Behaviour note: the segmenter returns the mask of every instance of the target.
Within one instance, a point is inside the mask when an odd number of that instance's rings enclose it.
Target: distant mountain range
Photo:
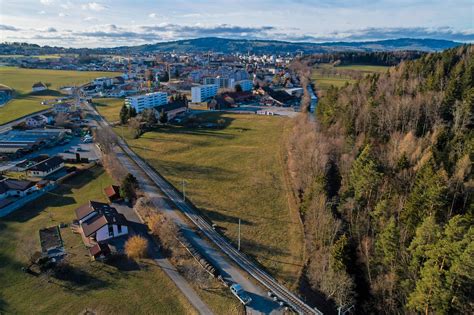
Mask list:
[[[111,48],[83,49],[79,49],[45,46],[42,47],[34,44],[6,43],[0,44],[0,54],[20,54],[71,53],[87,52],[92,53],[115,53],[119,54],[140,53],[163,52],[211,52],[233,53],[238,52],[242,53],[273,54],[282,54],[300,52],[304,54],[325,53],[355,51],[359,52],[390,51],[411,50],[432,52],[435,51],[440,51],[457,46],[462,45],[462,43],[447,40],[429,39],[421,39],[405,38],[375,41],[355,42],[331,42],[321,43],[299,42],[293,42],[270,40],[257,40],[231,39],[211,37],[157,43],[135,46],[126,46]]]
[[[347,51],[383,51],[406,50],[429,51],[427,52],[439,51],[461,45],[461,43],[447,40],[402,38],[389,40],[358,42],[331,42],[321,43],[299,42],[293,42],[270,40],[255,40],[233,39],[209,37],[186,40],[182,40],[143,45],[130,47],[119,47],[108,49],[117,52],[204,52],[209,51],[226,53],[239,52],[244,53],[249,52],[263,54],[280,54],[300,52],[307,54],[310,53],[325,53]]]

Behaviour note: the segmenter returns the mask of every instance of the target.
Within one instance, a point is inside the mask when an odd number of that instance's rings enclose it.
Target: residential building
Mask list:
[[[25,124],[26,122],[26,126],[30,128],[37,128],[42,127],[49,123],[50,120],[44,115],[35,115],[35,116],[27,118]]]
[[[2,200],[13,197],[23,197],[38,189],[36,188],[36,182],[31,181],[27,180],[21,180],[10,178],[0,178],[0,200]]]
[[[234,88],[235,84],[235,80],[233,78],[223,77],[217,76],[219,77],[208,77],[204,78],[203,82],[205,86],[206,85],[214,84],[216,85],[220,88],[227,88],[231,89]]]
[[[76,215],[81,231],[86,239],[89,241],[92,246],[101,242],[128,234],[128,222],[123,214],[118,213],[116,209],[108,204],[94,201],[90,201],[89,203],[80,207],[75,210]]]
[[[148,109],[167,104],[168,100],[167,93],[163,92],[156,92],[152,93],[148,93],[143,95],[138,95],[125,98],[125,106],[132,107],[139,113],[146,109]]]
[[[37,82],[32,85],[32,92],[36,92],[43,91],[48,89],[46,85],[45,84],[41,82]]]
[[[196,86],[191,88],[192,100],[193,103],[198,103],[203,102],[217,95],[218,89],[218,85],[214,84],[210,84],[206,85],[202,85]]]
[[[242,89],[243,93],[244,92],[252,91],[253,87],[253,82],[250,80],[243,80],[235,82],[235,85],[240,85]]]
[[[31,167],[27,169],[27,175],[33,177],[39,177],[43,178],[48,176],[53,173],[63,168],[64,166],[64,162],[62,158],[58,156],[54,156],[52,157],[47,159],[43,161],[38,163]]]

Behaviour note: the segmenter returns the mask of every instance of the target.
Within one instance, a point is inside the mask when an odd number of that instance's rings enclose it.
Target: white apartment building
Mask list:
[[[196,86],[191,88],[192,100],[193,103],[199,103],[204,101],[212,97],[217,95],[218,89],[218,85],[214,84],[207,84],[209,85],[204,85]]]
[[[253,87],[253,82],[250,80],[241,80],[236,82],[235,85],[237,85],[237,84],[241,86],[242,90],[243,91],[245,92],[252,91]]]
[[[235,84],[235,80],[233,78],[223,77],[217,76],[219,77],[210,77],[204,78],[203,82],[206,86],[207,85],[213,84],[218,85],[219,88],[234,88]]]
[[[125,105],[129,107],[133,107],[137,113],[139,113],[146,109],[153,108],[157,106],[164,105],[168,103],[168,98],[166,92],[153,92],[155,93],[150,93],[142,95],[137,95],[125,98]]]

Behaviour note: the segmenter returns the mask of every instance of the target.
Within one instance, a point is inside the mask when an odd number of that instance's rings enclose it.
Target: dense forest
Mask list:
[[[474,226],[472,194],[474,187],[472,172],[474,109],[474,45],[465,45],[438,53],[427,54],[414,61],[405,61],[383,74],[368,75],[355,83],[341,88],[331,88],[318,104],[316,118],[304,114],[295,122],[288,144],[288,165],[305,227],[307,266],[305,276],[313,289],[322,293],[338,306],[355,305],[355,311],[362,314],[379,313],[472,314],[474,310]]]
[[[354,52],[348,51],[346,52],[316,54],[309,56],[306,61],[311,64],[320,63],[333,63],[337,65],[355,64],[370,65],[374,65],[391,66],[398,65],[401,61],[418,59],[427,53],[420,51],[403,51],[359,52]]]

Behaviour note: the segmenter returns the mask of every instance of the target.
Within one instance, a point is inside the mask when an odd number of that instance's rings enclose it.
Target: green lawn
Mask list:
[[[119,121],[119,115],[120,111],[124,104],[124,99],[120,98],[99,98],[93,100],[93,104],[102,116],[108,120],[111,123]]]
[[[144,158],[180,190],[183,178],[187,181],[186,193],[189,198],[205,215],[222,228],[222,232],[233,241],[237,241],[238,219],[242,221],[242,250],[254,257],[276,277],[291,287],[295,287],[302,267],[303,246],[302,229],[296,212],[289,209],[281,155],[286,119],[278,117],[215,113],[199,114],[210,122],[224,119],[227,128],[221,130],[205,129],[189,129],[182,127],[165,127],[144,134],[141,138],[134,140],[129,137],[130,133],[125,128],[125,135],[131,148]]]
[[[48,108],[47,106],[41,105],[41,101],[45,99],[60,96],[59,87],[63,86],[84,84],[94,78],[102,76],[114,76],[118,73],[110,72],[95,72],[36,69],[27,69],[11,67],[0,67],[0,84],[6,85],[15,90],[15,98],[4,106],[0,108],[0,125],[23,116]],[[31,93],[31,88],[34,83],[39,81],[51,84],[50,90],[35,94]]]
[[[1,284],[0,295],[0,313],[11,314],[78,314],[86,309],[93,310],[100,314],[196,314],[193,308],[162,270],[151,262],[144,260],[141,265],[131,264],[110,265],[89,261],[86,250],[79,235],[73,234],[69,227],[61,229],[71,269],[79,276],[74,280],[60,280],[52,276],[33,276],[20,271],[26,264],[26,252],[32,245],[36,249],[40,249],[38,232],[39,228],[55,225],[61,222],[69,223],[74,217],[74,209],[91,199],[106,201],[101,190],[112,181],[101,168],[97,167],[64,183],[62,187],[28,205],[9,216],[0,219],[0,280]]]

